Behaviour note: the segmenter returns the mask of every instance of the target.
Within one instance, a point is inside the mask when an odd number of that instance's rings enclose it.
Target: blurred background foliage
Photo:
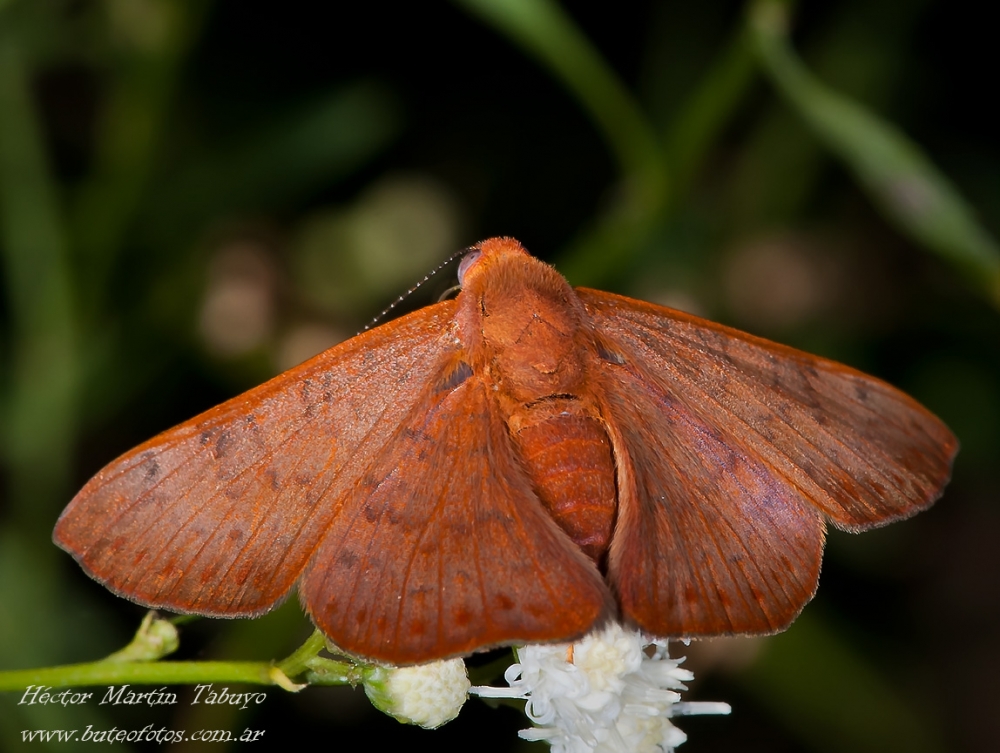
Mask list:
[[[971,0],[831,0],[809,3],[640,1],[562,7],[547,0],[467,0],[381,5],[241,0],[0,0],[0,669],[94,660],[127,643],[143,612],[91,583],[49,540],[54,521],[75,490],[105,463],[138,442],[351,335],[448,254],[485,236],[513,235],[578,283],[666,303],[852,364],[903,387],[944,418],[963,442],[953,481],[941,503],[912,521],[858,537],[832,533],[819,596],[790,631],[771,639],[704,642],[685,649],[697,677],[690,697],[732,702],[732,717],[682,720],[688,751],[986,751],[1000,741],[1000,563],[997,461],[1000,456],[1000,263],[995,239],[1000,228],[1000,127],[994,106],[993,26]],[[262,710],[207,713],[204,705],[157,709],[18,706],[16,693],[0,697],[0,748],[20,749],[20,729],[105,727],[264,728],[262,747],[293,745],[315,730],[332,746],[430,743],[441,748],[532,749],[515,737],[525,718],[472,700],[458,721],[435,733],[399,726],[349,689],[310,689],[294,697],[273,688]],[[310,629],[294,602],[257,621],[200,621],[184,627],[181,657],[267,659],[291,650]],[[421,306],[454,281],[450,271],[407,301]]]

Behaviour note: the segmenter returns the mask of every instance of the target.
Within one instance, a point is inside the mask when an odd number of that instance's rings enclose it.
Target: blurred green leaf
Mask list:
[[[965,271],[1000,303],[1000,250],[995,241],[977,221],[973,211],[946,177],[932,164],[919,147],[898,130],[858,104],[827,88],[804,68],[787,42],[787,15],[785,5],[775,0],[759,0],[750,11],[750,30],[762,65],[780,91],[828,148],[844,161],[888,218],[904,233]]]
[[[66,485],[75,428],[75,392],[77,385],[70,275],[67,268],[64,227],[35,109],[29,93],[28,74],[19,45],[12,37],[0,32],[0,249],[12,324],[9,361],[4,367],[8,390],[0,436],[0,448],[9,464],[11,501],[22,515],[48,514],[46,503]]]
[[[212,4],[208,2],[190,3],[165,0],[143,0],[134,3],[111,2],[106,4],[108,32],[114,51],[114,64],[110,71],[107,101],[98,119],[95,149],[94,167],[80,187],[71,214],[74,245],[79,256],[80,292],[88,298],[88,310],[106,304],[108,279],[141,199],[162,142],[170,105],[182,67]]]
[[[936,753],[947,749],[938,730],[930,726],[929,718],[921,715],[896,694],[890,685],[830,627],[808,609],[785,633],[767,638],[763,656],[740,677],[757,699],[813,750],[834,753],[850,750],[856,753],[892,751],[907,751],[911,753]]]
[[[705,154],[731,120],[734,113],[757,76],[757,68],[747,34],[741,28],[732,38],[726,48],[719,53],[710,69],[670,124],[666,134],[667,156],[674,175],[675,190],[684,188],[692,178]]]
[[[383,150],[400,131],[401,119],[395,99],[380,85],[365,82],[341,89],[288,114],[277,122],[239,139],[233,146],[193,160],[155,195],[148,208],[150,237],[159,238],[157,245],[167,247],[179,241],[177,234],[191,232],[198,223],[229,213],[288,203],[307,193],[339,180]]]
[[[9,357],[1,363],[5,402],[0,408],[0,452],[6,474],[1,476],[8,507],[0,537],[0,604],[4,605],[0,628],[0,668],[24,662],[46,663],[58,655],[58,572],[54,566],[56,555],[46,531],[54,505],[68,483],[76,424],[76,393],[75,342],[63,223],[29,83],[30,73],[20,41],[8,30],[0,28],[0,262],[11,319]],[[0,732],[6,740],[17,740],[17,727],[46,724],[61,727],[65,721],[82,716],[74,710],[18,707],[5,698],[0,700],[0,718],[14,719],[13,725],[0,724]]]

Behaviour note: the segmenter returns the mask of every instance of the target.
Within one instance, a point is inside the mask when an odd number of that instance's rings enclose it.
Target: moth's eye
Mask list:
[[[482,253],[480,249],[474,249],[464,256],[459,264],[458,271],[458,277],[459,285],[464,286],[465,275],[467,274],[469,270],[476,262],[480,257]]]

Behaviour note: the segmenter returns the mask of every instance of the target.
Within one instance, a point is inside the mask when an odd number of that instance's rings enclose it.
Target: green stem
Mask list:
[[[268,662],[148,662],[126,663],[109,661],[22,670],[0,671],[0,691],[23,691],[31,685],[40,685],[50,687],[65,687],[122,684],[179,684],[205,682],[237,682],[268,685],[278,684],[274,675],[274,666]]]
[[[119,652],[98,662],[23,670],[0,671],[0,691],[25,691],[29,686],[64,687],[111,684],[178,684],[212,682],[236,682],[278,686],[290,691],[297,691],[301,686],[294,685],[289,678],[304,675],[311,682],[326,685],[354,684],[360,681],[366,668],[347,663],[318,657],[319,652],[325,648],[325,639],[317,629],[299,648],[281,662],[210,662],[121,661]]]
[[[674,179],[674,195],[682,193],[695,173],[708,149],[716,140],[757,77],[759,69],[746,29],[740,27],[692,95],[673,119],[666,135],[667,157]]]
[[[315,630],[305,643],[284,660],[277,664],[278,668],[288,677],[295,677],[309,670],[309,662],[316,657],[321,650],[325,648],[325,638],[319,630]]]

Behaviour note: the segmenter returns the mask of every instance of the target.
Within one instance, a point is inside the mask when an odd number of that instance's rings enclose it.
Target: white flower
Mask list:
[[[470,686],[465,665],[463,659],[453,659],[415,666],[398,668],[376,666],[366,671],[363,682],[365,691],[371,701],[377,708],[402,722],[418,725],[427,729],[434,729],[455,718],[465,702]]]
[[[626,751],[668,753],[686,740],[686,735],[669,721],[674,716],[697,714],[728,714],[731,708],[725,703],[681,703],[678,691],[687,689],[683,683],[693,678],[692,673],[679,667],[682,660],[668,657],[666,641],[646,639],[640,633],[612,624],[574,644],[527,646],[516,651],[519,662],[509,667],[504,676],[511,688],[476,687],[470,691],[482,696],[526,699],[526,714],[537,726],[519,733],[526,740],[547,740],[555,753],[607,753]]]

